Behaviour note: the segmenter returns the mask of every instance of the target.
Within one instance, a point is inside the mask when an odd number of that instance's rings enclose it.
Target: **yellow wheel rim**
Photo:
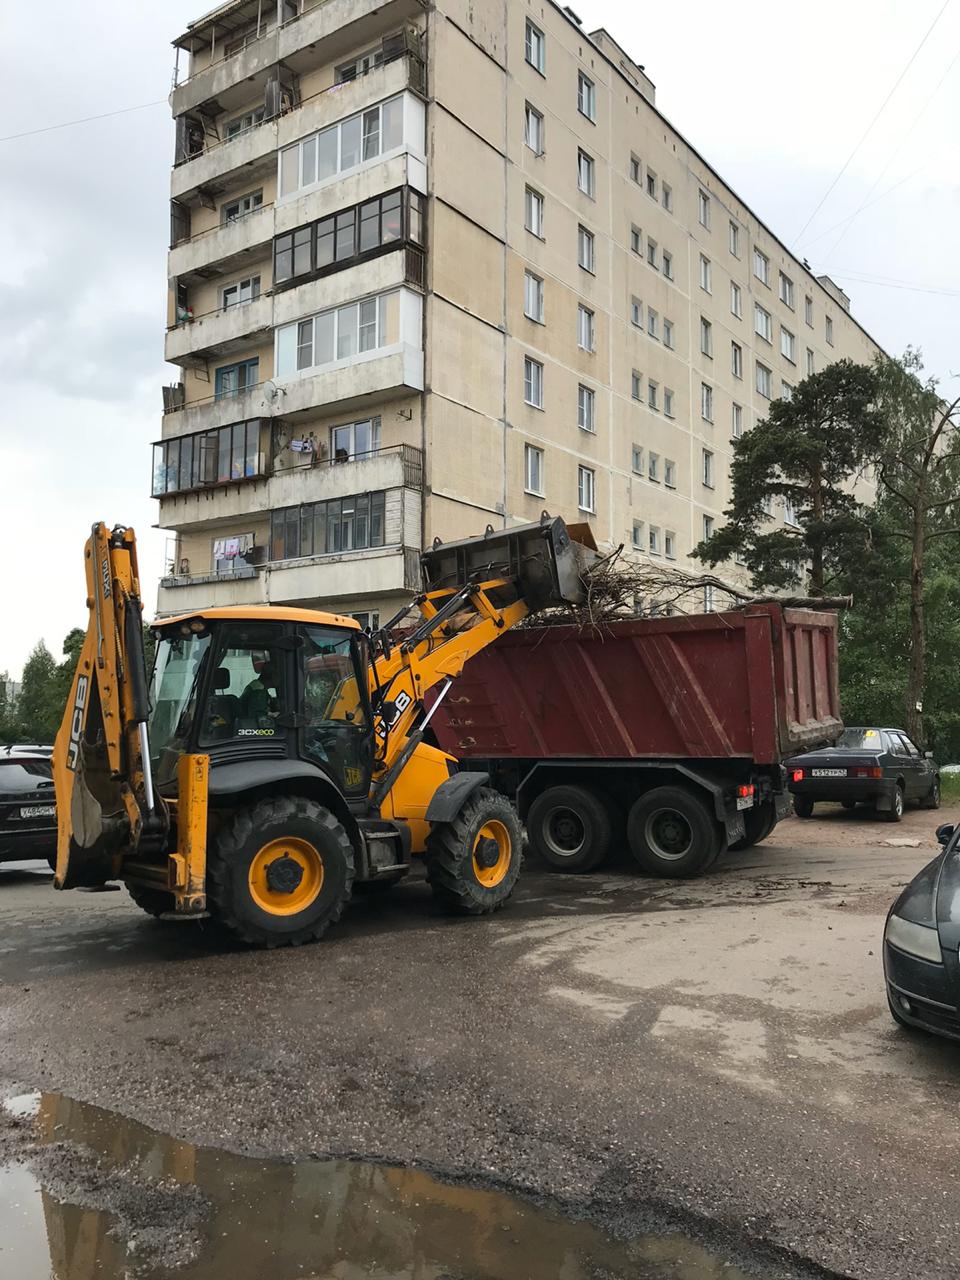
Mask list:
[[[507,876],[511,864],[512,844],[510,833],[506,826],[498,820],[491,820],[483,825],[476,836],[472,853],[473,871],[478,882],[485,888],[496,888]],[[491,861],[494,851],[490,841],[495,845],[495,861]]]
[[[260,849],[250,864],[248,879],[250,894],[255,904],[270,915],[289,916],[301,912],[313,903],[321,891],[324,878],[323,857],[311,843],[298,838],[281,838],[269,842]]]

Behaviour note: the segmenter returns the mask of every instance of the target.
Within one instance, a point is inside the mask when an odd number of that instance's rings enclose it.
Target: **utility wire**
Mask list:
[[[863,273],[833,269],[831,273],[832,277],[843,280],[849,280],[855,283],[900,290],[951,297],[960,297],[960,289],[946,289],[899,281],[888,278],[876,277]]]
[[[163,99],[152,102],[124,108],[92,116],[70,120],[64,122],[1,137],[0,142],[4,142],[45,133],[87,123],[146,109],[167,103],[167,99]]]
[[[810,246],[817,243],[821,239],[849,223],[861,211],[872,206],[886,198],[903,185],[932,166],[928,164],[924,164],[911,171],[873,199],[864,203],[858,211],[845,217],[808,239],[801,248],[800,252],[806,253]]]
[[[794,245],[798,242],[838,183],[863,144],[927,41],[952,0],[944,0],[944,3],[892,87],[871,120],[866,129],[815,208],[794,239]]]

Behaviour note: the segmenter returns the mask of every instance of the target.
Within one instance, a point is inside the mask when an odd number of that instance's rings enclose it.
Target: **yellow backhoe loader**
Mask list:
[[[351,618],[294,607],[209,608],[154,623],[156,654],[151,681],[146,670],[140,586],[133,529],[95,524],[85,549],[89,626],[53,755],[59,825],[56,888],[95,887],[120,879],[143,910],[171,920],[212,916],[246,943],[268,947],[316,940],[339,918],[356,885],[388,885],[408,874],[413,856],[424,855],[433,893],[450,909],[477,915],[500,908],[516,884],[521,862],[521,826],[512,805],[488,786],[486,773],[459,771],[456,760],[424,740],[431,714],[467,661],[533,611],[584,598],[583,575],[596,555],[590,530],[544,515],[540,522],[448,544],[437,544],[422,556],[424,591],[381,629],[368,635]]]

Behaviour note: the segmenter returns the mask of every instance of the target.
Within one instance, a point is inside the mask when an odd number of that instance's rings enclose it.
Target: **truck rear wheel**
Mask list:
[[[715,817],[697,796],[682,787],[665,786],[656,788],[642,796],[633,804],[628,817],[627,836],[631,853],[642,869],[654,875],[671,878],[685,878],[703,874],[713,863],[719,854],[721,845],[721,828]]]
[[[354,850],[345,829],[328,809],[301,796],[268,799],[238,811],[217,833],[208,856],[208,904],[212,914],[238,939],[255,946],[271,948],[286,945],[299,945],[319,939],[331,924],[339,919],[351,894],[354,877]]]
[[[556,786],[548,789],[533,801],[526,819],[527,831],[532,847],[550,866],[558,870],[573,873],[588,872],[602,863],[609,854],[612,836],[611,817],[602,797],[590,790],[579,786]]]
[[[460,813],[452,822],[434,824],[426,843],[427,877],[436,898],[446,908],[457,913],[474,915],[487,914],[500,908],[512,893],[518,878],[522,861],[522,834],[517,812],[505,798],[489,788],[479,788],[467,801]]]

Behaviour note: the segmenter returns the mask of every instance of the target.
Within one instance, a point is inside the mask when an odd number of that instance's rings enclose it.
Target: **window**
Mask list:
[[[664,554],[667,559],[676,559],[676,534],[671,531],[665,531],[664,536]]]
[[[635,328],[643,329],[643,303],[635,296],[631,298],[631,323]]]
[[[381,491],[272,511],[270,560],[278,560],[361,550],[385,545],[385,492]]]
[[[657,242],[648,236],[647,239],[647,248],[646,253],[647,261],[654,269],[658,269],[658,247]]]
[[[578,504],[580,510],[591,513],[595,513],[595,472],[590,468],[581,465],[578,469]]]
[[[758,361],[756,365],[756,389],[758,393],[768,399],[772,398],[772,373],[770,369]]]
[[[542,449],[526,443],[524,447],[524,477],[525,491],[536,496],[544,496],[543,480],[544,476],[544,453]]]
[[[770,313],[765,310],[759,303],[755,303],[755,332],[761,337],[768,342],[772,342],[772,319]]]
[[[790,401],[793,396],[793,386],[785,380],[781,380],[781,399],[785,401]]]
[[[634,224],[631,229],[630,241],[631,251],[641,257],[643,253],[643,243],[641,230]]]
[[[825,316],[825,336],[827,344],[832,346],[834,341],[834,329],[832,316]]]
[[[702,449],[702,482],[705,487],[714,488],[714,454],[706,449]]]
[[[708,613],[715,611],[715,591],[713,585],[704,585],[703,592],[703,612]]]
[[[221,223],[225,225],[249,214],[262,206],[263,200],[262,190],[242,196],[221,206]]]
[[[264,118],[264,108],[260,107],[232,120],[225,125],[224,132],[225,141],[239,136],[262,122]]]
[[[592,274],[595,273],[595,235],[585,227],[581,225],[578,230],[578,258],[579,266]]]
[[[378,610],[370,611],[352,612],[346,615],[358,622],[363,630],[367,632],[374,632],[378,630],[380,626],[380,614]]]
[[[643,448],[635,444],[632,447],[632,469],[635,474],[643,475]]]
[[[587,153],[581,149],[578,152],[578,166],[577,171],[579,190],[593,199],[595,193],[595,160]]]
[[[543,408],[543,365],[527,356],[524,361],[524,398],[526,403],[532,407]]]
[[[633,400],[640,401],[642,398],[642,375],[638,370],[633,370],[631,377],[631,392]]]
[[[652,308],[648,308],[647,317],[647,330],[649,337],[655,340],[659,340],[659,316],[657,311]]]
[[[753,268],[755,277],[763,283],[769,286],[769,260],[765,254],[757,248],[755,248],[753,258]]]
[[[631,180],[638,184],[641,182],[642,166],[640,159],[632,154],[630,162],[630,176]]]
[[[737,223],[732,220],[729,223],[729,251],[736,258],[740,258],[740,229]]]
[[[673,207],[672,188],[665,182],[661,182],[661,202],[664,209],[668,212],[673,212]]]
[[[655,200],[658,200],[658,179],[656,173],[648,168],[646,174],[646,189],[648,196]]]
[[[543,240],[544,212],[544,197],[532,188],[527,187],[525,194],[525,226],[527,230]]]
[[[741,405],[734,403],[732,405],[732,418],[731,425],[733,438],[738,439],[743,435],[743,410]]]
[[[527,103],[525,110],[525,145],[538,156],[542,155],[544,150],[544,116],[534,108],[531,104]]]
[[[796,340],[794,334],[781,325],[780,336],[780,346],[781,354],[792,363],[796,364]]]
[[[267,454],[269,427],[257,419],[216,428],[206,432],[173,438],[153,446],[153,496],[202,488],[260,476],[264,473],[263,461]]]
[[[579,112],[593,123],[596,119],[596,88],[594,82],[581,70],[578,74],[578,96],[577,100]]]
[[[773,498],[768,494],[761,499],[761,507],[763,512],[766,516],[773,517]]]
[[[402,41],[402,36],[394,36],[382,41],[378,46],[355,57],[347,63],[338,65],[335,70],[335,80],[337,84],[349,83],[384,65],[384,62],[395,55],[390,47],[394,41]]]
[[[701,417],[708,422],[713,422],[713,388],[709,384],[701,383]]]
[[[735,342],[731,342],[731,370],[734,377],[742,380],[743,374],[743,351],[741,345]]]
[[[783,499],[783,517],[784,523],[797,527],[799,526],[798,514],[796,506],[794,502],[791,498],[785,496]]]
[[[260,276],[255,276],[236,282],[229,286],[224,287],[222,291],[222,308],[227,309],[232,306],[240,305],[257,299],[260,295]]]
[[[815,374],[815,360],[814,351],[808,347],[806,350],[806,375],[809,376]]]
[[[671,350],[675,348],[675,329],[672,321],[665,318],[663,322],[663,342],[665,346]]]
[[[355,359],[397,344],[400,338],[401,295],[399,289],[388,293],[344,305],[280,328],[276,332],[276,369],[279,376],[327,366],[342,361]],[[417,298],[416,307],[420,305],[418,295],[406,294],[407,300]]]
[[[662,267],[664,276],[671,281],[674,279],[673,261],[673,255],[665,249],[662,253]]]
[[[702,519],[702,527],[703,539],[706,540],[713,536],[715,525],[714,518],[705,514]]]
[[[259,359],[254,358],[218,368],[215,375],[215,396],[216,400],[237,396],[255,385],[258,381]]]
[[[545,35],[529,18],[526,23],[525,44],[525,61],[541,74],[545,74]]]
[[[340,270],[356,258],[394,250],[404,242],[423,245],[424,197],[410,188],[390,192],[321,219],[313,223],[276,237],[274,241],[274,285]]]
[[[779,296],[781,301],[785,303],[790,309],[794,309],[794,283],[783,271],[779,271]]]
[[[701,254],[699,259],[700,267],[699,271],[700,285],[701,289],[708,293],[712,293],[712,266],[710,260]]]
[[[664,463],[664,485],[668,488],[676,488],[676,463],[672,460],[667,459]]]
[[[709,230],[710,224],[710,198],[702,189],[698,191],[698,217],[700,225]]]
[[[813,298],[809,295],[805,297],[805,323],[810,327],[814,327],[814,309]]]
[[[712,358],[713,351],[712,325],[705,317],[701,317],[700,322],[700,345],[701,353],[708,358]]]
[[[581,349],[590,352],[595,352],[595,313],[580,303],[578,309],[578,344]]]
[[[327,181],[401,147],[404,139],[404,96],[398,95],[360,113],[340,121],[281,150],[279,185],[280,196],[284,197]]]
[[[651,410],[658,411],[659,407],[659,384],[652,379],[648,379],[647,394],[647,400],[648,406]]]
[[[674,391],[668,388],[664,388],[663,395],[663,411],[665,416],[669,418],[674,418]]]
[[[644,551],[644,525],[643,521],[634,520],[632,526],[632,546],[637,550]]]
[[[732,314],[738,318],[742,318],[742,293],[739,285],[731,281],[731,292],[730,309]]]
[[[331,428],[331,457],[335,463],[345,463],[375,453],[380,449],[381,419],[377,417]]]
[[[596,433],[596,412],[595,408],[596,396],[594,390],[580,383],[578,390],[578,425],[581,429],[590,433]]]
[[[656,483],[660,483],[659,468],[659,455],[650,451],[648,454],[648,461],[647,476],[650,481]]]
[[[542,279],[531,272],[526,270],[524,286],[524,313],[526,317],[540,324],[544,323],[544,283]]]
[[[649,550],[650,554],[658,556],[660,553],[660,528],[655,526],[650,526],[649,530],[648,541]]]

